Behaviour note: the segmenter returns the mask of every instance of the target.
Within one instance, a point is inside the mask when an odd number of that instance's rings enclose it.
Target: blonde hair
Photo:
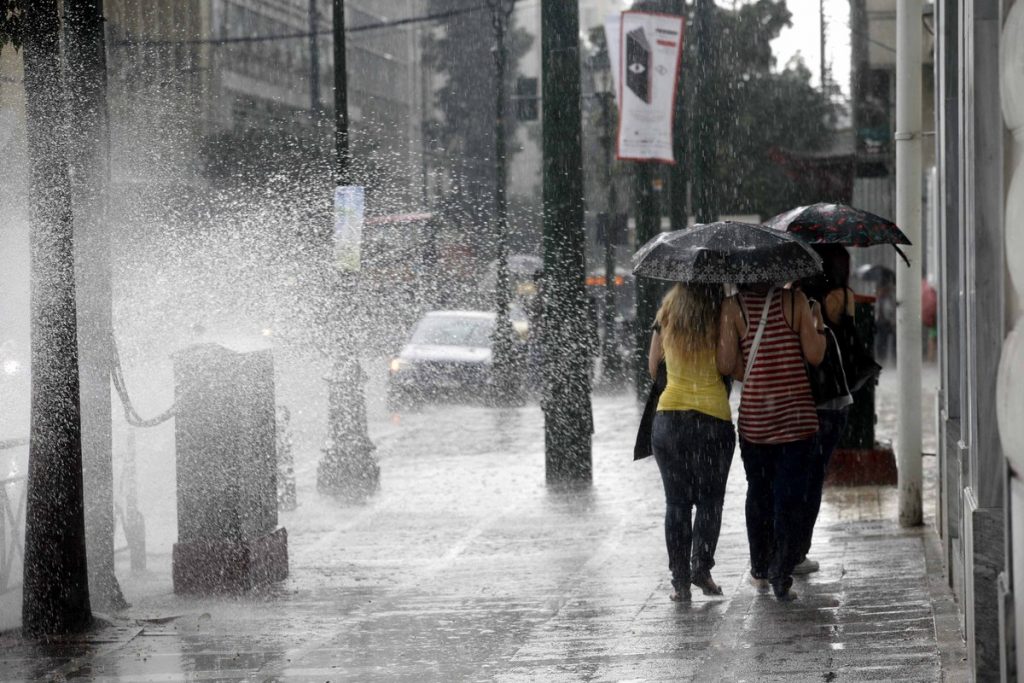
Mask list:
[[[656,316],[663,348],[672,348],[687,352],[702,351],[717,346],[720,313],[723,297],[722,285],[690,284],[676,283],[664,297]]]

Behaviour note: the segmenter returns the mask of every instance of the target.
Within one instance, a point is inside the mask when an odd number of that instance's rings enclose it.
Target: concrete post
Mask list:
[[[899,426],[896,445],[899,474],[899,521],[904,527],[922,524],[921,401],[921,247],[921,165],[922,39],[921,0],[900,0],[897,4],[896,113],[896,222],[914,245],[906,249],[911,262],[910,268],[897,267],[897,369],[899,377]]]

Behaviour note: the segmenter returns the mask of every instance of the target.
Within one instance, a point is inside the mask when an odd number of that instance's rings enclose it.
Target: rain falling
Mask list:
[[[948,534],[946,460],[936,458],[947,438],[934,426],[949,368],[937,177],[930,151],[911,168],[896,130],[898,76],[895,1],[848,0],[0,0],[0,680],[937,680],[982,671],[958,633]],[[914,215],[904,198],[909,176],[930,189]],[[929,39],[916,70],[937,60]]]

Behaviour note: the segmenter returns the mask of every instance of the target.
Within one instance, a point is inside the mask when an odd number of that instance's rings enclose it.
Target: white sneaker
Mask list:
[[[756,589],[759,594],[763,594],[767,593],[770,587],[769,581],[766,579],[750,576],[750,582],[752,586]]]
[[[804,575],[818,571],[820,566],[818,562],[805,557],[800,563],[795,566],[792,572],[793,575]]]

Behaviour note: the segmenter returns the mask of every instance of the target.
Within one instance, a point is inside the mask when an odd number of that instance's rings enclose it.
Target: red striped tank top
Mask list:
[[[753,365],[743,384],[739,412],[738,426],[741,437],[751,443],[778,444],[802,440],[814,436],[818,429],[817,415],[805,367],[799,336],[785,320],[782,304],[782,289],[773,294],[766,325]],[[764,308],[766,295],[744,292],[740,295],[747,317],[747,331],[741,343],[745,362],[748,357]]]

